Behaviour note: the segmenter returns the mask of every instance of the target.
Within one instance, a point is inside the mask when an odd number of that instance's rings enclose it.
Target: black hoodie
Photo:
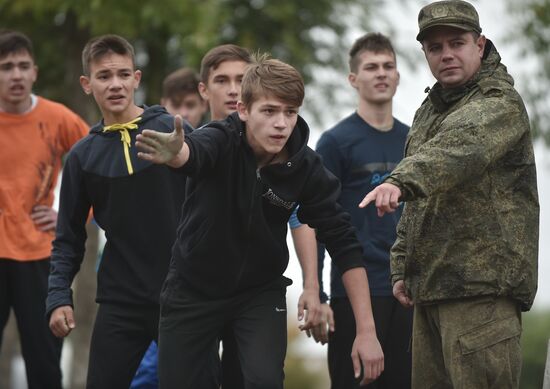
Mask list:
[[[188,176],[187,196],[173,251],[172,266],[184,286],[210,298],[225,296],[274,282],[281,277],[288,264],[288,249],[286,244],[287,222],[295,206],[300,203],[298,214],[300,221],[316,228],[319,239],[324,242],[335,263],[343,272],[353,267],[362,266],[362,251],[349,220],[349,215],[336,203],[339,193],[339,181],[325,169],[318,154],[307,146],[309,130],[304,120],[300,118],[287,144],[290,157],[285,162],[266,166],[258,170],[255,156],[246,141],[245,125],[235,112],[225,120],[211,123],[185,138],[190,150],[190,158],[181,170]]]
[[[56,236],[53,245],[47,302],[47,314],[60,305],[72,305],[72,292],[70,287],[83,259],[86,236],[85,224],[91,207],[97,224],[105,231],[107,240],[98,270],[97,303],[107,302],[149,305],[158,304],[160,288],[167,271],[180,210],[184,199],[185,181],[175,170],[163,165],[156,165],[138,158],[135,143],[135,136],[147,127],[162,132],[172,132],[174,119],[160,106],[145,107],[137,130],[130,131],[131,145],[129,151],[134,174],[129,174],[119,131],[103,133],[104,123],[100,122],[92,128],[90,134],[75,145],[68,155],[63,172]],[[190,132],[190,127],[186,126],[186,132]]]

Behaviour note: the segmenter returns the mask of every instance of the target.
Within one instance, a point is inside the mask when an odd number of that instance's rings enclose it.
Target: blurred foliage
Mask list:
[[[550,338],[550,310],[539,311],[536,310],[523,314],[523,330],[522,339],[523,361],[520,389],[539,389],[543,387],[543,383],[546,359],[548,358],[547,353],[547,349]]]
[[[537,70],[533,73],[526,75],[526,87],[521,92],[529,108],[533,132],[536,137],[542,137],[548,146],[550,143],[550,53],[550,0],[524,0],[520,2],[513,0],[508,0],[508,9],[515,19],[515,25],[509,28],[511,38],[521,46],[521,55],[524,60],[531,59],[537,62]]]
[[[91,37],[107,33],[121,34],[135,45],[137,54],[137,65],[143,72],[141,93],[146,103],[153,104],[159,101],[162,80],[167,73],[183,65],[198,69],[202,56],[213,46],[225,43],[235,43],[251,49],[270,52],[274,56],[293,65],[303,73],[306,82],[311,80],[312,65],[340,68],[344,66],[346,45],[342,44],[345,34],[351,25],[367,28],[374,12],[382,6],[383,0],[337,0],[162,0],[137,2],[128,0],[0,0],[0,26],[22,31],[31,37],[35,46],[36,61],[40,68],[39,78],[35,90],[46,97],[65,103],[90,121],[95,121],[97,117],[93,102],[81,92],[78,79],[81,73],[80,54],[84,45]]]

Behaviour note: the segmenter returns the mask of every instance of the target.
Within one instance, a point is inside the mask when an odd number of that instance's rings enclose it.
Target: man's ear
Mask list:
[[[198,89],[199,93],[203,100],[207,101],[208,99],[208,89],[206,84],[201,81],[200,81],[198,85]]]
[[[92,93],[90,83],[89,77],[81,75],[79,79],[80,83],[81,86],[84,92],[88,95]]]
[[[239,117],[242,121],[246,122],[248,118],[248,112],[247,108],[243,102],[239,100],[237,103],[237,110]]]
[[[480,58],[483,58],[484,53],[485,49],[486,42],[486,38],[484,35],[480,35],[477,40],[476,43],[477,47],[478,46]]]

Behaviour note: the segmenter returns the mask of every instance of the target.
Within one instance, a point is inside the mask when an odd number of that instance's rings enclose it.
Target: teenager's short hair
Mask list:
[[[33,45],[30,39],[24,34],[20,32],[11,30],[2,30],[0,33],[0,58],[3,58],[10,54],[25,51],[34,59]]]
[[[206,53],[202,59],[200,70],[200,78],[203,83],[207,84],[211,70],[215,70],[221,63],[228,61],[242,61],[248,63],[252,63],[252,58],[250,52],[245,48],[232,44],[224,44],[213,48]]]
[[[121,55],[131,57],[133,67],[135,67],[135,54],[133,46],[125,39],[120,36],[112,34],[108,34],[97,37],[91,39],[85,46],[82,53],[82,63],[84,75],[89,75],[90,63],[111,52]]]
[[[387,52],[391,53],[395,59],[396,57],[394,49],[392,44],[388,37],[380,33],[367,33],[355,41],[349,53],[349,66],[351,72],[357,72],[360,60],[359,57],[363,52],[368,51],[376,53]]]
[[[255,56],[254,60],[247,68],[243,77],[241,88],[241,99],[245,106],[250,107],[253,102],[264,96],[271,95],[290,105],[298,107],[301,106],[304,98],[304,83],[301,74],[292,66],[278,60],[269,58],[266,54]]]
[[[162,86],[162,98],[170,100],[175,105],[179,105],[185,97],[191,94],[196,94],[200,97],[198,89],[199,79],[197,74],[191,68],[181,68],[169,74],[164,80]]]

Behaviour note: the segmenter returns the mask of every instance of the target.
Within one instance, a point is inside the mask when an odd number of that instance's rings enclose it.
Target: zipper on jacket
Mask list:
[[[256,179],[253,186],[252,191],[252,196],[251,198],[246,229],[245,239],[247,239],[247,243],[241,267],[238,275],[237,282],[237,286],[239,285],[247,263],[249,259],[250,239],[250,233],[252,226],[252,222],[253,212],[255,204],[256,192],[258,185],[261,181],[260,169],[256,167]]]

